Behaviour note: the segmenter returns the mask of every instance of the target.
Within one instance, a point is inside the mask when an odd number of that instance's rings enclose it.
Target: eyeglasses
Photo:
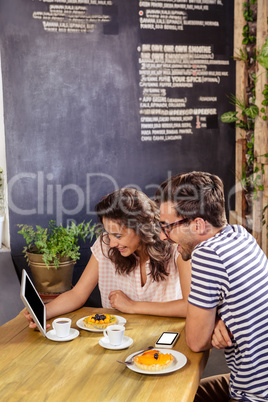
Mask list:
[[[167,238],[169,238],[169,235],[172,230],[176,227],[181,225],[189,221],[189,219],[187,218],[180,220],[170,224],[166,225],[164,225],[160,223],[161,230],[163,231]]]

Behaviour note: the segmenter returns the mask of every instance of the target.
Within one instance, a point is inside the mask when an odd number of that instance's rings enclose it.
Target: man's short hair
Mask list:
[[[221,227],[227,224],[225,209],[225,203],[223,185],[222,180],[217,176],[206,172],[202,172],[192,171],[194,172],[176,175],[171,177],[161,184],[156,194],[156,200],[159,204],[169,201],[173,203],[178,216],[192,220],[198,217],[200,217],[207,221],[215,227]]]

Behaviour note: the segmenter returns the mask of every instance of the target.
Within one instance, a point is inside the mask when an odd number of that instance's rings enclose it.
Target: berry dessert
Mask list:
[[[158,371],[163,370],[170,366],[174,360],[174,356],[172,354],[168,353],[165,354],[160,352],[157,350],[149,350],[140,355],[134,357],[133,360],[137,367],[138,367],[143,370],[150,371]]]
[[[113,325],[117,323],[117,319],[114,315],[106,314],[94,314],[87,317],[85,317],[83,321],[85,326],[89,328],[96,329],[106,329],[108,326]]]

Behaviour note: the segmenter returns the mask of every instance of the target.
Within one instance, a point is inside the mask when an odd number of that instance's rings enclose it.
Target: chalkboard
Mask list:
[[[3,84],[4,114],[8,173],[11,246],[13,259],[19,269],[25,264],[22,256],[23,240],[17,233],[17,224],[24,223],[46,225],[51,218],[64,224],[71,218],[77,222],[91,219],[95,220],[94,207],[100,197],[122,186],[136,186],[151,197],[160,183],[172,174],[194,170],[203,170],[218,174],[224,181],[227,199],[235,180],[234,154],[235,137],[234,128],[220,122],[220,115],[230,109],[228,95],[235,92],[235,70],[232,58],[233,40],[233,1],[221,0],[210,1],[203,5],[198,0],[156,1],[127,0],[33,0],[0,1],[0,38]],[[90,255],[89,244],[82,245],[82,257],[77,269],[78,278]],[[229,207],[233,208],[233,198]]]

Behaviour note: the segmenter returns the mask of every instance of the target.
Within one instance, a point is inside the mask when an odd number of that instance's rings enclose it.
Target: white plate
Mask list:
[[[123,337],[123,341],[120,345],[116,346],[110,344],[108,340],[104,337],[99,340],[99,345],[107,349],[118,350],[122,349],[126,349],[127,348],[133,344],[133,339],[127,336],[125,336]]]
[[[169,353],[173,355],[174,356],[174,360],[170,366],[165,369],[158,371],[149,371],[143,370],[137,367],[134,362],[132,365],[126,365],[130,370],[143,374],[155,375],[162,374],[170,373],[180,369],[181,368],[186,364],[187,360],[186,356],[181,353],[177,351],[166,349],[162,349],[156,348],[159,352],[164,353]],[[129,360],[133,357],[132,356],[139,352],[135,352],[126,358],[125,360]]]
[[[53,341],[57,341],[62,342],[69,341],[74,339],[79,335],[79,331],[77,329],[71,328],[68,336],[63,338],[57,337],[56,332],[54,329],[47,332],[46,335],[47,338]]]
[[[103,329],[92,328],[92,329],[85,326],[84,321],[83,323],[84,318],[85,318],[89,316],[85,316],[77,321],[76,324],[79,328],[92,332],[103,332]],[[117,321],[116,325],[123,325],[127,322],[125,318],[117,315],[115,315],[118,321]]]

